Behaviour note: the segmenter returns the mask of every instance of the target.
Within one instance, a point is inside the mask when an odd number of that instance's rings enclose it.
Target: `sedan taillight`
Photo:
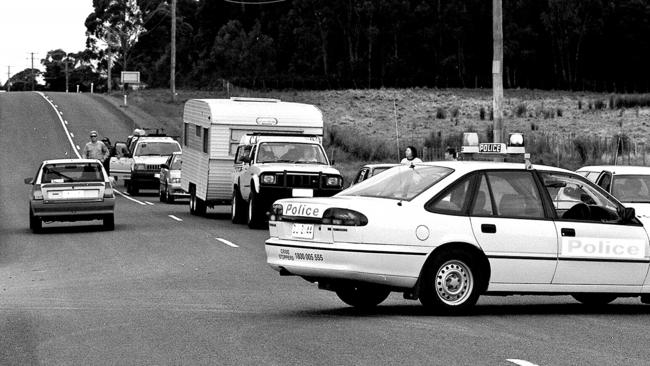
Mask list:
[[[109,182],[105,182],[104,198],[114,198],[114,194],[111,183]]]
[[[41,186],[37,184],[35,184],[33,188],[32,194],[34,200],[43,200],[43,194],[41,188]]]

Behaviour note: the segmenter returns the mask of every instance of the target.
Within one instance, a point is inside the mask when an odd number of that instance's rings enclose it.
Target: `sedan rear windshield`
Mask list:
[[[412,199],[432,186],[448,175],[452,173],[453,169],[439,166],[423,165],[401,165],[390,169],[383,173],[370,178],[341,192],[339,196],[360,196],[407,200],[407,201]]]
[[[64,164],[48,164],[43,167],[41,183],[58,183],[81,182],[103,182],[104,180],[100,165],[96,163],[85,163],[75,164],[68,163]]]

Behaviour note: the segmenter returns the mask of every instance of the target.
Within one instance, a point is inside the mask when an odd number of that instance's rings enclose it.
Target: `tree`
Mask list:
[[[6,82],[11,85],[11,91],[26,91],[31,90],[32,84],[37,85],[37,80],[41,75],[41,71],[36,69],[27,68],[15,74]]]
[[[142,13],[136,0],[93,0],[94,12],[88,16],[85,23],[87,30],[87,47],[94,51],[101,58],[106,57],[108,70],[112,67],[113,57],[117,60],[121,60],[121,68],[123,71],[127,70],[130,56],[132,48],[137,42],[140,36],[145,30],[143,24]],[[105,45],[98,45],[99,41]]]

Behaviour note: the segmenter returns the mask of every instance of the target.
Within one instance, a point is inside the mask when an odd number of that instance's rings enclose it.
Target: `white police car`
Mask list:
[[[650,302],[648,234],[631,207],[627,209],[605,191],[578,174],[559,168],[518,163],[483,161],[441,161],[394,168],[370,180],[362,182],[330,198],[293,198],[276,201],[270,216],[270,237],[265,244],[268,264],[282,275],[296,275],[318,284],[319,288],[333,290],[347,304],[358,307],[373,307],[385,300],[391,291],[402,292],[405,298],[418,299],[426,306],[441,312],[452,313],[466,310],[474,305],[480,295],[533,294],[569,294],[585,304],[606,304],[618,297],[641,296],[642,302]],[[477,136],[466,134],[464,152],[524,152],[522,135],[511,135],[509,144],[479,144]]]

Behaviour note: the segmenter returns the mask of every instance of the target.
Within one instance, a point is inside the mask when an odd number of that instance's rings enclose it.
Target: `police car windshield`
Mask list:
[[[338,196],[358,196],[384,198],[403,200],[410,200],[426,190],[448,175],[452,173],[453,169],[439,166],[423,165],[417,165],[411,166],[405,165],[401,165],[392,168],[381,174],[372,177],[339,193]]]
[[[612,186],[612,194],[622,202],[633,203],[650,203],[650,175],[614,175]]]
[[[268,142],[260,144],[257,155],[257,163],[273,163],[282,162],[296,164],[328,164],[326,158],[320,145],[311,143],[299,143],[277,142]]]
[[[174,152],[178,152],[181,151],[179,145],[173,142],[143,142],[137,145],[134,155],[136,156],[157,155],[170,155]]]

